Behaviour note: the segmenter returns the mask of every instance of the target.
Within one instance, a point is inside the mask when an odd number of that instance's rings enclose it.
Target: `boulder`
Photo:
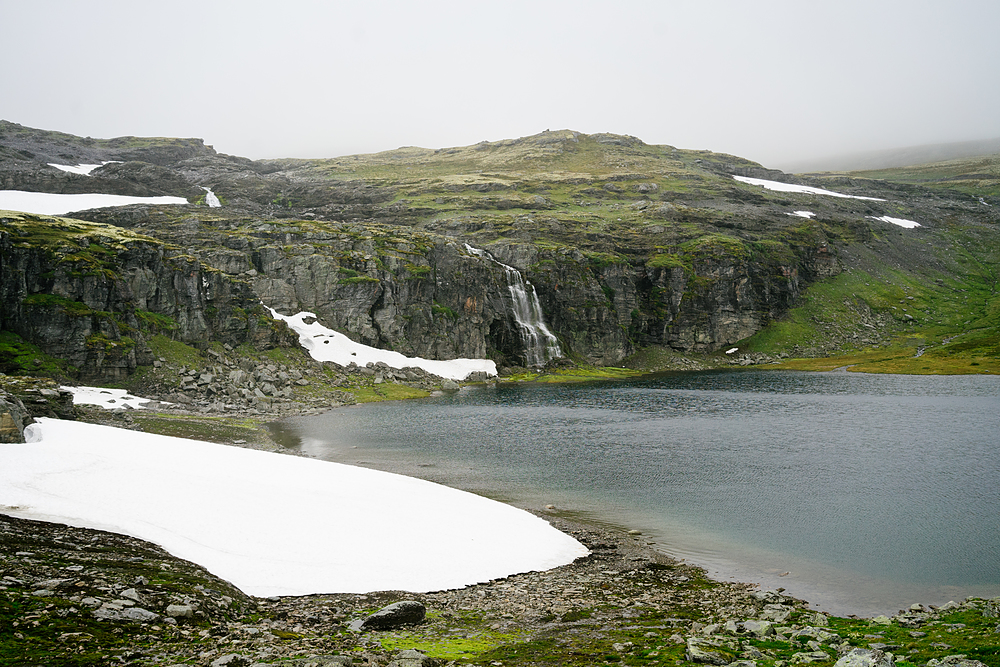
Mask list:
[[[167,616],[174,618],[194,618],[194,608],[189,605],[183,605],[173,604],[168,606],[165,611]]]
[[[23,403],[15,396],[4,391],[0,390],[0,443],[25,443],[24,432],[24,426],[34,423]]]
[[[932,659],[927,662],[928,667],[986,667],[986,665],[980,661],[969,659],[963,654],[957,654],[944,657],[939,660]]]
[[[878,649],[869,649],[855,648],[841,658],[836,662],[835,667],[895,667],[894,661],[889,655]]]
[[[369,616],[359,627],[363,630],[381,630],[421,623],[426,615],[426,608],[421,602],[411,601],[401,601],[387,606]]]
[[[244,656],[237,654],[226,654],[216,659],[211,662],[211,667],[249,667],[253,662],[252,660]]]
[[[759,638],[763,638],[775,634],[775,629],[770,621],[765,621],[747,620],[742,623],[742,628],[745,632],[753,635]]]
[[[685,657],[688,661],[706,664],[721,665],[729,665],[733,660],[733,655],[727,651],[718,643],[711,640],[694,637],[687,638],[687,645],[685,653]]]
[[[388,663],[387,667],[433,667],[439,662],[419,651],[414,649],[409,649],[401,652],[396,655],[392,661]]]
[[[786,621],[789,617],[793,609],[792,607],[781,604],[766,604],[761,615],[764,618],[779,623]]]

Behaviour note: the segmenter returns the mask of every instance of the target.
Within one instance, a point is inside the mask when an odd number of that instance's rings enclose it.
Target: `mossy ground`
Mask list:
[[[144,432],[219,443],[230,443],[241,440],[249,443],[269,444],[270,440],[264,427],[267,419],[261,418],[160,413],[153,411],[137,411],[131,418]]]
[[[15,333],[8,331],[0,331],[0,373],[11,375],[26,375],[57,378],[66,378],[76,374],[76,369],[66,361],[45,353],[37,346],[24,340]]]
[[[568,368],[521,370],[499,379],[504,382],[524,382],[557,383],[582,382],[594,380],[606,380],[627,379],[639,376],[642,372],[627,368],[607,367],[581,365]]]

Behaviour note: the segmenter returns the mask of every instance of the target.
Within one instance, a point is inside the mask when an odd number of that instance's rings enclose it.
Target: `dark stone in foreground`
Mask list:
[[[0,389],[0,443],[24,443],[23,427],[34,422],[23,403],[16,396],[7,393]]]
[[[376,629],[376,630],[389,629],[401,626],[421,623],[424,619],[427,610],[422,603],[415,601],[401,601],[387,606],[368,617],[361,625],[361,630]]]

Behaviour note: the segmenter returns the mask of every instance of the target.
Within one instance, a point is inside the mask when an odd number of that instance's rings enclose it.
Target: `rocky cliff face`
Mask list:
[[[78,217],[147,235],[108,245],[93,230],[60,250],[38,233],[35,241],[2,236],[3,329],[15,331],[87,372],[116,376],[149,361],[141,337],[157,326],[184,341],[273,344],[275,335],[263,319],[258,301],[286,313],[311,310],[326,324],[365,344],[429,358],[491,357],[501,365],[524,365],[525,352],[504,268],[466,249],[466,243],[517,269],[534,287],[547,322],[566,354],[592,363],[615,364],[639,348],[657,344],[680,351],[713,352],[751,336],[792,307],[811,284],[840,275],[845,261],[896,264],[902,256],[926,273],[940,269],[919,249],[928,242],[946,245],[935,226],[993,224],[997,209],[969,197],[933,195],[916,187],[844,178],[825,183],[862,198],[789,195],[734,181],[733,174],[789,181],[799,180],[737,157],[648,145],[635,138],[559,131],[520,139],[445,150],[408,149],[332,160],[251,160],[217,154],[198,140],[139,139],[89,140],[7,124],[0,125],[0,178],[26,189],[184,195],[195,205],[188,207],[131,207],[81,212]],[[83,162],[119,158],[86,176],[62,174],[41,161]],[[902,235],[878,216],[919,217],[922,229]],[[222,209],[201,206],[206,186],[223,198]]]
[[[99,211],[92,216],[179,243],[201,262],[234,281],[245,281],[265,304],[284,313],[312,311],[326,324],[366,344],[426,358],[491,357],[503,365],[525,365],[525,352],[503,267],[471,252],[456,238],[388,224],[282,221],[247,226],[221,214],[188,216],[172,223],[157,209],[139,208]],[[786,249],[777,254],[722,242],[707,242],[685,255],[641,255],[635,260],[588,255],[577,249],[545,249],[533,244],[499,240],[482,246],[500,262],[517,268],[535,286],[549,326],[560,339],[564,352],[593,363],[614,364],[643,345],[666,345],[680,350],[713,351],[750,335],[789,307],[801,290],[801,275],[831,275],[839,270],[818,236],[797,253]]]
[[[0,329],[11,331],[41,347],[46,353],[66,360],[85,377],[118,378],[131,372],[138,366],[153,363],[146,340],[150,334],[161,333],[204,348],[211,339],[235,345],[247,342],[261,347],[273,344],[286,335],[266,316],[251,288],[153,239],[137,237],[114,227],[40,216],[8,215],[0,217]]]

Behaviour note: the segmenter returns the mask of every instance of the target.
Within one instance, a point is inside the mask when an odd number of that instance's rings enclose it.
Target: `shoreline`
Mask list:
[[[944,589],[936,596],[902,592],[897,596],[907,601],[884,605],[877,602],[854,604],[852,599],[836,593],[822,593],[823,582],[807,580],[795,582],[795,575],[785,581],[781,579],[797,569],[779,555],[773,560],[785,566],[781,570],[732,560],[724,548],[713,557],[701,558],[680,553],[654,532],[646,531],[640,538],[652,550],[676,562],[682,562],[703,569],[710,578],[722,583],[740,583],[774,589],[792,588],[795,596],[819,611],[848,616],[870,617],[894,613],[896,606],[919,602],[942,604],[949,600],[983,593],[968,590],[953,594]],[[626,533],[642,526],[631,526],[601,514],[600,509],[580,510],[561,507],[553,512],[543,508],[546,501],[536,502],[488,493],[485,489],[468,488],[420,474],[420,470],[394,465],[391,460],[357,461],[339,458],[340,463],[422,479],[486,497],[531,513],[548,520],[556,518],[574,522],[581,528]],[[271,426],[285,419],[316,416],[338,408],[352,407],[352,404],[338,404],[323,410],[310,409],[304,412],[277,402],[272,404],[269,413],[257,413],[253,418],[255,432],[264,437],[255,441],[229,437],[203,438],[196,435],[170,434],[212,441],[239,447],[312,458],[320,458],[313,454],[300,451],[276,440]],[[161,429],[145,429],[147,419],[155,419],[164,415],[145,410],[107,410],[94,407],[86,419],[117,426],[162,433]],[[175,425],[200,425],[206,422],[246,421],[246,412],[204,414],[191,411],[183,406],[176,406],[168,415]],[[833,572],[833,577],[859,575]],[[738,368],[734,369],[711,369],[715,371],[755,369]],[[759,368],[755,370],[782,370]]]
[[[544,571],[525,572],[459,588],[425,593],[397,591],[252,598],[193,564],[170,556],[150,543],[102,531],[0,517],[0,553],[5,567],[0,599],[17,607],[13,634],[0,630],[0,649],[6,642],[25,654],[48,640],[50,663],[91,646],[101,654],[91,664],[107,664],[114,655],[143,664],[241,664],[342,665],[323,656],[340,655],[366,667],[384,667],[403,650],[418,649],[441,663],[496,666],[625,664],[694,665],[711,651],[727,664],[743,659],[758,667],[780,667],[807,661],[829,666],[853,648],[895,651],[898,657],[919,665],[979,646],[982,629],[996,624],[990,601],[974,600],[933,608],[919,605],[891,619],[838,617],[808,608],[810,604],[779,589],[766,591],[753,584],[712,579],[703,568],[671,558],[648,543],[647,536],[561,509],[522,508],[582,542],[592,553],[569,564]],[[375,632],[355,632],[349,628],[383,606],[409,599],[425,605],[428,617],[419,625]],[[277,445],[232,442],[228,445],[304,456]],[[58,614],[57,633],[48,639],[38,635],[48,626],[31,622]],[[139,605],[150,616],[142,621],[123,614]],[[105,419],[121,420],[133,413],[100,411]],[[952,624],[932,631],[933,624],[958,621],[961,631]],[[177,608],[190,610],[191,616],[170,616]]]

